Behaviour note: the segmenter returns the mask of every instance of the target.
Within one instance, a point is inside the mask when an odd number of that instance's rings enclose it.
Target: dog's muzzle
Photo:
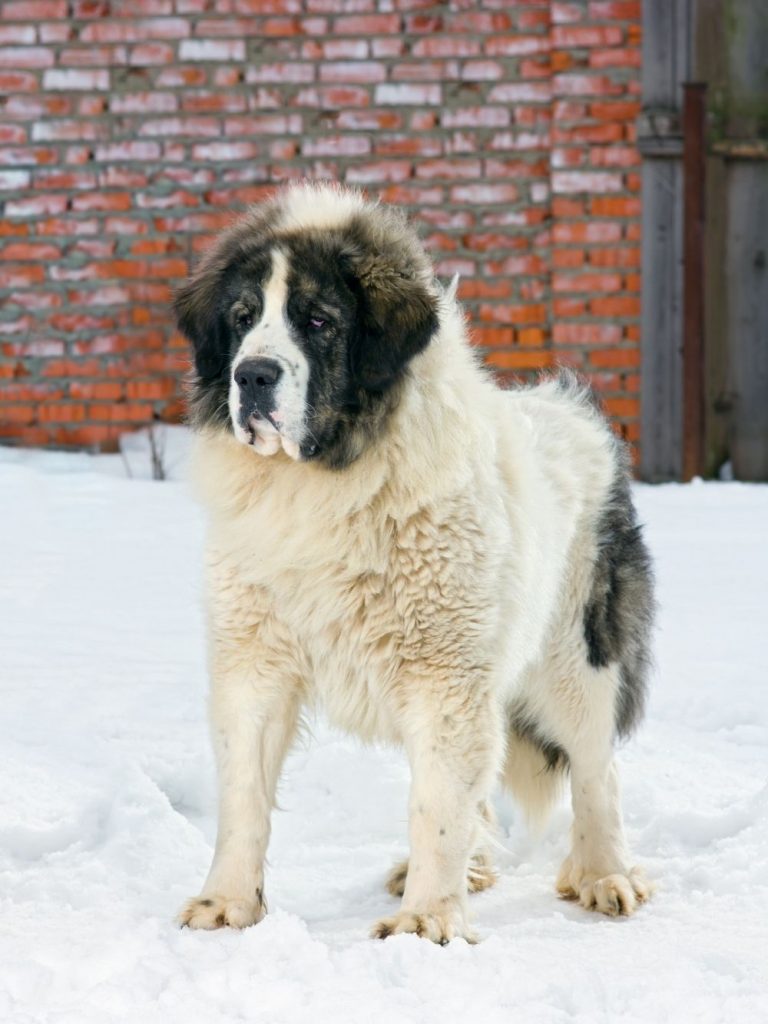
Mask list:
[[[276,388],[283,374],[282,368],[276,360],[265,358],[255,358],[242,361],[235,370],[234,378],[239,390],[240,407],[239,416],[241,425],[245,427],[249,420],[255,415],[268,421],[277,428],[274,418],[276,407]]]

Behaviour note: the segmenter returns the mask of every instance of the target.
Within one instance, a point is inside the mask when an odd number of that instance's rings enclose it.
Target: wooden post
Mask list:
[[[683,125],[684,238],[683,261],[684,288],[683,301],[683,479],[688,480],[703,472],[705,387],[704,358],[704,228],[705,220],[704,199],[705,177],[705,113],[706,85],[701,83],[684,83]]]
[[[680,480],[682,473],[683,394],[682,345],[682,252],[683,210],[681,96],[681,83],[690,77],[690,0],[643,0],[643,109],[638,125],[638,145],[643,158],[642,181],[642,262],[641,359],[641,477],[648,481]]]

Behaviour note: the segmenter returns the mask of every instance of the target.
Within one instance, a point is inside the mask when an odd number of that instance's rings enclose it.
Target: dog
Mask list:
[[[304,709],[317,703],[336,725],[367,740],[402,744],[410,763],[409,861],[394,868],[387,885],[401,906],[373,926],[373,937],[410,932],[442,944],[459,937],[474,941],[467,914],[467,891],[489,887],[496,878],[489,851],[493,827],[492,791],[499,778],[534,821],[546,815],[569,772],[574,816],[570,850],[555,884],[559,895],[609,915],[631,914],[651,890],[625,847],[613,746],[643,717],[653,606],[652,569],[630,496],[627,455],[583,385],[566,372],[529,387],[501,390],[473,351],[454,287],[442,287],[414,230],[401,212],[329,183],[298,183],[248,212],[215,242],[175,298],[176,321],[194,350],[190,405],[196,437],[193,475],[209,514],[207,580],[212,732],[220,787],[218,834],[213,862],[202,890],[180,913],[181,925],[205,929],[252,926],[265,915],[264,862],[278,777]]]

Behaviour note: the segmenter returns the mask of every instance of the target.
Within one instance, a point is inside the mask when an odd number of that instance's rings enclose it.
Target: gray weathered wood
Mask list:
[[[682,244],[682,169],[678,160],[645,160],[643,167],[643,235],[641,351],[642,398],[641,403],[641,475],[645,480],[655,481],[680,479],[682,467],[682,349],[681,340],[682,310],[682,266],[680,256]]]
[[[680,147],[668,147],[669,156],[648,156],[643,162],[643,234],[641,352],[642,395],[641,408],[641,477],[653,481],[680,479],[682,467],[682,173],[679,161],[673,158]],[[673,118],[678,116],[681,98],[681,83],[688,78],[690,68],[691,0],[645,0],[643,7],[643,108],[645,112],[667,110]],[[663,152],[665,146],[660,143],[655,152]],[[645,151],[654,152],[650,144]]]
[[[727,154],[727,233],[725,259],[728,299],[728,345],[732,399],[729,421],[730,452],[736,479],[768,481],[768,166],[758,153],[768,134],[768,5],[765,0],[743,0],[728,11],[728,101],[726,109],[726,134],[729,139],[752,140],[752,149]]]
[[[768,165],[762,162],[735,162],[729,169],[727,250],[728,328],[730,363],[733,398],[729,424],[731,458],[736,479],[768,481]]]
[[[724,258],[727,220],[727,174],[725,162],[711,148],[706,167],[706,212],[704,293],[705,309],[705,373],[706,405],[704,451],[704,474],[715,477],[721,466],[729,457],[728,430],[728,411],[731,400],[728,387],[728,294],[725,277],[725,262]],[[709,83],[708,97],[710,110],[715,109],[721,104],[727,82],[726,31],[723,0],[699,0],[695,10],[693,61],[692,77]],[[711,139],[718,140],[714,123],[711,127]]]

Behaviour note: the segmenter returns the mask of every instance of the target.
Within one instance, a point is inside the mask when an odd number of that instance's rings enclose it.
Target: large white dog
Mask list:
[[[414,232],[398,212],[333,186],[303,183],[251,211],[211,248],[177,298],[178,323],[194,345],[193,421],[197,429],[197,477],[209,511],[208,578],[212,726],[220,780],[220,818],[214,861],[201,893],[182,910],[181,923],[197,928],[252,925],[265,914],[263,869],[276,784],[304,706],[319,703],[335,724],[364,738],[403,744],[411,765],[410,859],[389,876],[390,891],[403,895],[401,909],[375,924],[373,935],[413,932],[438,942],[472,936],[467,917],[467,889],[484,888],[495,879],[488,851],[492,789],[499,776],[533,818],[544,813],[570,770],[574,817],[571,850],[556,881],[559,894],[608,914],[630,914],[650,891],[626,850],[612,747],[642,716],[652,602],[650,566],[630,500],[625,453],[584,390],[566,375],[529,389],[500,390],[478,363],[452,289],[442,289]]]

